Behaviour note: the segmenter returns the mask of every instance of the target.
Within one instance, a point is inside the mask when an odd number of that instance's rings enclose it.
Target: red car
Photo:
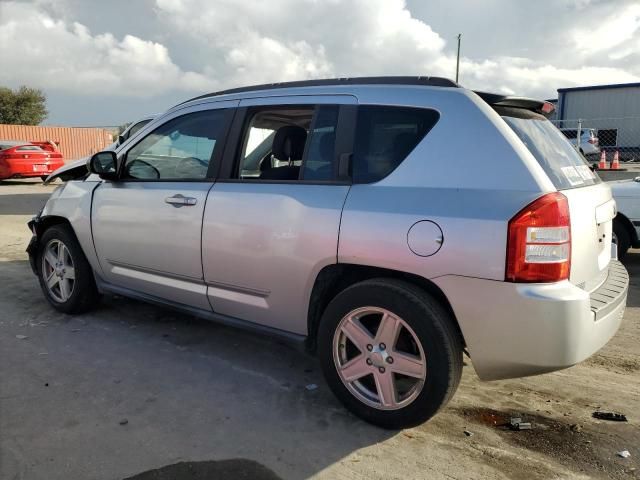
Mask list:
[[[38,142],[43,144],[45,148],[32,142],[22,141],[8,141],[0,140],[0,180],[15,178],[40,177],[44,181],[48,175],[60,167],[64,165],[63,155],[47,142]]]

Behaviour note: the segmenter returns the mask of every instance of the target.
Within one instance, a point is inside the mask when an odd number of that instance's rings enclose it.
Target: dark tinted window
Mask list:
[[[569,139],[575,139],[577,136],[577,130],[570,130],[564,129],[560,131],[564,134],[565,138],[566,137]]]
[[[435,110],[403,107],[377,106],[360,106],[358,112],[352,166],[352,178],[354,183],[365,183],[376,182],[389,174],[404,160],[435,124],[440,116]]]
[[[318,108],[316,116],[309,141],[307,155],[304,163],[303,180],[329,180],[333,178],[333,163],[335,155],[335,150],[336,130],[338,115],[338,106],[334,105],[323,105]]]

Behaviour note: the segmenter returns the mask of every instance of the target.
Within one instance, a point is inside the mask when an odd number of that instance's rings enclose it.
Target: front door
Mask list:
[[[95,246],[104,279],[111,284],[175,303],[210,310],[203,279],[201,248],[202,219],[208,192],[213,184],[228,125],[236,102],[225,102],[217,107],[173,114],[134,145],[124,145],[119,181],[104,182],[95,190],[92,209],[92,226]]]

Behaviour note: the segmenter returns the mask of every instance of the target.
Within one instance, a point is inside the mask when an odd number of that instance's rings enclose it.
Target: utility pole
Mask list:
[[[462,34],[458,34],[457,39],[457,54],[456,69],[456,73],[455,80],[457,84],[458,82],[459,76],[459,72],[460,54],[461,38]]]

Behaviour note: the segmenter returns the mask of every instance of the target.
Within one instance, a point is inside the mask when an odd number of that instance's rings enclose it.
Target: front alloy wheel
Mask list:
[[[68,248],[60,239],[52,239],[46,245],[42,257],[42,272],[46,285],[48,291],[52,298],[58,302],[63,303],[67,301],[71,298],[75,284],[75,270],[71,256]]]
[[[35,264],[39,266],[39,282],[47,300],[56,309],[62,312],[71,314],[84,312],[96,305],[99,298],[92,269],[70,225],[58,224],[47,228],[39,239],[38,257]]]

